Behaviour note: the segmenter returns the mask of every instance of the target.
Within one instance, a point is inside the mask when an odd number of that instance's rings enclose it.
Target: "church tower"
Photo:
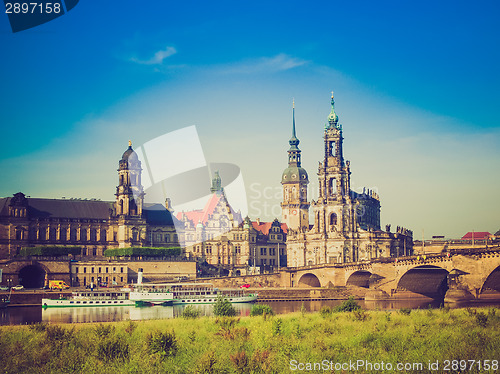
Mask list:
[[[119,164],[118,174],[119,178],[119,182],[115,196],[117,197],[116,206],[116,211],[117,215],[142,217],[142,213],[144,194],[141,182],[141,163],[132,147],[131,141],[129,141],[129,147],[123,154]]]
[[[342,128],[335,110],[334,96],[332,91],[331,102],[331,111],[328,117],[328,121],[325,127],[324,136],[324,160],[319,165],[318,171],[319,193],[319,197],[314,209],[315,219],[315,231],[325,234],[329,233],[343,233],[344,235],[350,232],[355,231],[356,227],[352,210],[352,205],[350,189],[350,165],[349,161],[345,161],[343,155],[343,141]]]
[[[296,137],[295,120],[295,109],[293,104],[293,108],[292,115],[293,119],[292,126],[292,136],[289,141],[290,147],[288,151],[288,167],[283,171],[281,183],[283,187],[283,202],[281,203],[282,211],[282,222],[287,224],[289,229],[301,232],[306,232],[309,228],[309,204],[307,200],[307,185],[309,182],[306,170],[301,167],[301,152],[298,146],[300,140]]]
[[[120,159],[118,173],[119,181],[116,191],[116,204],[115,208],[117,219],[117,225],[116,240],[120,248],[138,246],[142,246],[146,239],[146,221],[143,212],[143,208],[144,194],[141,182],[141,163],[129,140],[129,146]]]

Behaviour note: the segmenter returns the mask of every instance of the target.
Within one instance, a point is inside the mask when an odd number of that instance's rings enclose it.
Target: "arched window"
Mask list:
[[[335,142],[331,142],[330,145],[330,152],[331,156],[335,157],[336,155],[336,144]]]
[[[94,242],[97,241],[97,229],[94,229],[94,228],[90,230],[90,241]]]
[[[76,241],[77,239],[77,229],[73,228],[71,228],[70,231],[70,241]]]
[[[43,228],[40,228],[39,231],[39,240],[47,240],[47,229]]]
[[[133,228],[132,231],[132,239],[133,241],[137,241],[138,239],[138,230],[135,228]]]
[[[67,241],[68,239],[68,229],[66,228],[61,228],[60,231],[60,240],[63,241]]]
[[[337,191],[337,185],[336,180],[337,179],[333,178],[329,180],[329,192],[331,196],[332,196],[336,195]]]
[[[83,241],[87,241],[87,229],[84,228],[80,230],[80,240]]]
[[[337,215],[335,213],[332,213],[330,214],[330,218],[329,222],[331,226],[333,226],[337,224]]]

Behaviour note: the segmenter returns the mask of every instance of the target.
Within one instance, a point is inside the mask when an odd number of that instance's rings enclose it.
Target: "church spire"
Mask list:
[[[339,128],[338,123],[338,117],[336,113],[335,112],[334,103],[335,105],[334,98],[334,94],[332,90],[331,95],[331,111],[328,117],[328,123],[327,128],[329,128],[334,127]]]
[[[301,152],[298,146],[300,142],[296,136],[295,117],[295,105],[293,99],[292,108],[292,136],[289,141],[290,147],[288,151],[289,157],[289,161],[288,159],[289,166],[294,166],[301,167]]]
[[[210,188],[211,193],[215,193],[218,195],[220,195],[223,191],[222,183],[221,178],[219,174],[219,171],[215,171],[214,176],[213,180],[212,178],[212,183],[211,190]]]
[[[295,118],[295,109],[294,100],[293,98],[292,109],[293,124],[292,127],[292,136],[289,141],[290,147],[290,151],[293,150],[299,150],[298,145],[300,142],[298,138],[296,137]]]

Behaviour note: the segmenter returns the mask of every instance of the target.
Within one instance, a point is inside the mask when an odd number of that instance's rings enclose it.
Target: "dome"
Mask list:
[[[137,161],[138,159],[138,157],[134,150],[132,149],[132,145],[130,140],[128,149],[124,152],[122,156],[122,160],[133,161]]]
[[[301,167],[293,167],[293,166],[285,169],[282,175],[282,183],[290,183],[302,181],[306,181],[308,184],[308,175],[305,169]]]
[[[338,121],[338,117],[333,108],[332,109],[332,110],[328,117],[328,122],[331,123],[337,123]]]

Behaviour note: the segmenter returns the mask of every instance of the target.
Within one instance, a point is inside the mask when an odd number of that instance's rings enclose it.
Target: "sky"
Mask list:
[[[109,0],[104,2],[82,1],[67,14],[40,26],[12,34],[6,13],[0,15],[0,119],[3,153],[0,163],[0,196],[6,197],[20,191],[32,197],[75,197],[114,200],[118,162],[131,139],[135,147],[173,131],[195,125],[207,163],[230,163],[238,166],[245,185],[249,217],[268,221],[280,216],[281,174],[286,167],[292,121],[292,103],[295,99],[296,125],[304,167],[309,175],[309,198],[317,197],[317,168],[323,154],[323,131],[330,108],[330,91],[335,93],[335,106],[344,130],[344,158],[351,161],[351,183],[354,190],[374,189],[381,198],[381,223],[412,229],[416,239],[438,235],[457,239],[470,230],[495,232],[500,229],[500,201],[497,197],[500,181],[500,113],[498,109],[500,78],[500,4],[496,1],[418,1],[355,1],[192,2]],[[165,168],[180,161],[176,156],[164,160]],[[191,157],[188,149],[177,157]]]

